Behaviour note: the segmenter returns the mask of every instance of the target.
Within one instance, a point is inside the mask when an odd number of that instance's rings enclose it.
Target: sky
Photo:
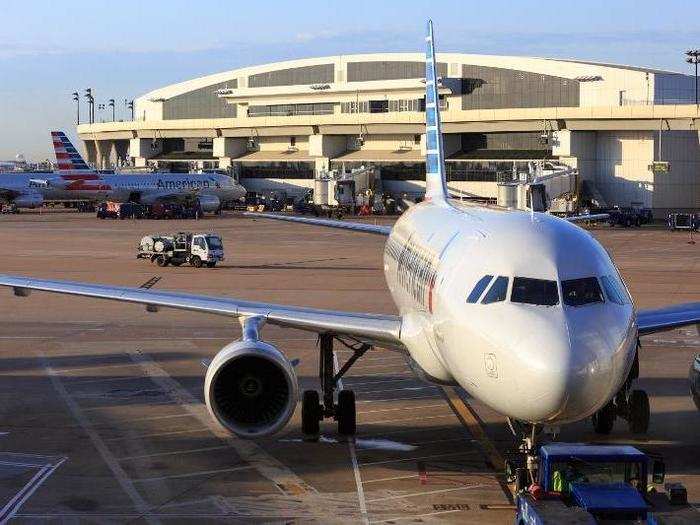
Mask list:
[[[644,66],[690,72],[682,57],[685,49],[700,47],[700,22],[694,1],[666,0],[506,1],[500,0],[480,1],[356,0],[351,2],[307,0],[299,2],[268,0],[253,2],[210,0],[88,1],[0,0],[3,23],[0,33],[0,160],[12,159],[18,152],[35,161],[51,157],[49,130],[62,128],[75,138],[75,106],[70,93],[92,87],[97,102],[117,99],[117,119],[126,117],[125,99],[132,99],[152,89],[199,76],[266,62],[327,55],[390,51],[422,51],[425,21],[433,18],[438,51],[568,58]]]

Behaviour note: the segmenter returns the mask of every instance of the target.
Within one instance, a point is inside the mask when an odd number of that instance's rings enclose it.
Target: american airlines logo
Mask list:
[[[415,301],[425,306],[432,314],[433,291],[437,276],[437,269],[433,263],[433,258],[420,246],[409,238],[404,245],[392,238],[386,243],[385,254],[397,263],[397,281]]]
[[[195,180],[187,179],[165,180],[159,178],[157,181],[157,188],[170,190],[175,189],[206,189],[210,188],[210,180]]]

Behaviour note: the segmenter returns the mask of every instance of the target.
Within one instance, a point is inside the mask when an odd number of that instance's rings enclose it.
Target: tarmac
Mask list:
[[[302,441],[299,410],[282,433],[253,442],[232,437],[210,418],[203,402],[204,361],[241,334],[236,319],[166,310],[150,314],[141,306],[39,293],[22,300],[0,289],[0,377],[0,522],[170,523],[188,521],[362,523],[513,523],[512,499],[498,464],[513,443],[503,417],[467,398],[462,391],[420,383],[399,354],[376,348],[360,359],[343,379],[344,387],[356,390],[359,432],[354,442],[340,440],[331,421],[323,423],[319,443]],[[375,236],[228,215],[196,221],[99,221],[91,215],[55,211],[0,217],[0,273],[136,286],[160,275],[156,288],[288,304],[356,311],[395,313],[382,272],[382,239]],[[587,420],[560,430],[559,440],[625,442],[665,457],[668,481],[683,481],[700,514],[700,416],[688,394],[688,371],[693,355],[700,352],[700,336],[693,327],[642,338],[640,386],[651,394],[651,431],[641,438],[630,433],[620,419],[611,435],[601,440]],[[700,244],[688,244],[688,234],[668,232],[659,228],[615,229],[605,226],[593,230],[617,261],[639,308],[700,300]],[[210,230],[223,236],[227,260],[218,268],[159,267],[134,257],[142,234]],[[297,368],[301,389],[318,388],[316,337],[311,333],[266,326],[263,337],[300,362]],[[338,348],[337,359],[342,364],[349,353]]]

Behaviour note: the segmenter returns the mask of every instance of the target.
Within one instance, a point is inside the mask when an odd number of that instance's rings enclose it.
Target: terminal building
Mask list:
[[[322,57],[253,66],[202,77],[156,89],[135,100],[134,120],[78,125],[89,161],[101,168],[124,166],[149,166],[177,171],[214,168],[231,170],[250,191],[302,192],[313,186],[313,178],[327,171],[372,166],[378,169],[385,192],[419,194],[424,184],[424,55],[416,53],[387,53]],[[529,163],[555,162],[577,168],[577,178],[607,206],[650,206],[656,214],[700,209],[700,114],[696,105],[695,80],[692,76],[652,69],[569,60],[461,54],[438,54],[441,104],[449,190],[458,195],[496,198],[497,186]]]

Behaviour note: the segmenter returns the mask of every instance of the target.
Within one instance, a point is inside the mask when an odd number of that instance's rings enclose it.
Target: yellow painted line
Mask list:
[[[492,442],[487,436],[479,421],[477,416],[472,407],[465,403],[458,394],[454,387],[443,387],[443,390],[447,396],[450,405],[452,409],[468,429],[472,436],[480,445],[487,455],[490,462],[496,471],[501,472],[505,469],[505,461]]]

